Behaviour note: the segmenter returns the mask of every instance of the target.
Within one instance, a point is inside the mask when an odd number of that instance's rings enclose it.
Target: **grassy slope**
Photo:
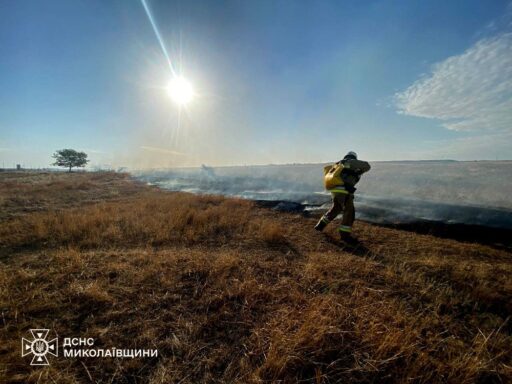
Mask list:
[[[507,251],[357,223],[359,246],[347,247],[337,242],[333,228],[320,235],[312,229],[315,219],[258,208],[251,202],[219,197],[204,197],[159,191],[131,182],[126,176],[114,174],[21,174],[0,174],[0,306],[3,324],[0,333],[0,382],[110,383],[293,382],[304,380],[312,382],[467,383],[507,382],[512,376],[512,255]],[[20,341],[30,328],[50,328],[61,337],[94,337],[97,347],[158,348],[160,357],[151,359],[90,359],[53,358],[49,368],[32,368],[20,355]]]

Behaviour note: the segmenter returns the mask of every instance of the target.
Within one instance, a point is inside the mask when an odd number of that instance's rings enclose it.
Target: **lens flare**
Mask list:
[[[186,104],[190,102],[194,95],[193,89],[191,85],[187,80],[182,77],[174,77],[170,82],[167,88],[167,91],[172,100],[181,106]]]
[[[165,45],[162,37],[157,27],[156,21],[155,21],[151,12],[146,2],[146,0],[141,0],[141,2],[143,6],[147,16],[150,22],[156,37],[158,41],[169,66],[170,70],[173,75],[175,75],[175,72],[173,64],[167,51],[166,45]]]

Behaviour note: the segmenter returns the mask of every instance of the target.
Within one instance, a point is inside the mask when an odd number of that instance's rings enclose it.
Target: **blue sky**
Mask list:
[[[368,160],[429,159],[512,159],[512,7],[508,1],[209,1],[147,1],[176,70],[192,84],[197,96],[180,112],[164,90],[172,75],[140,1],[76,1],[0,1],[0,164],[11,166],[16,163],[34,167],[47,166],[55,149],[72,148],[87,151],[93,164],[141,168],[207,164],[218,165],[333,161],[352,149]]]

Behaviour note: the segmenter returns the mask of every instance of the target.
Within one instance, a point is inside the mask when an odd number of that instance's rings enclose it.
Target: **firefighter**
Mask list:
[[[324,167],[324,183],[327,190],[331,192],[332,200],[332,206],[329,211],[324,214],[315,227],[316,230],[321,231],[333,220],[343,211],[342,223],[338,229],[341,239],[345,241],[355,240],[351,237],[352,227],[355,217],[354,198],[355,186],[363,173],[368,172],[371,168],[369,163],[364,161],[358,160],[356,152],[350,151],[342,160],[332,165]]]

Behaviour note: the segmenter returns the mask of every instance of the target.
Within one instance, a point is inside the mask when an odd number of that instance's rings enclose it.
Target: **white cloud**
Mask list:
[[[504,33],[497,36],[480,40],[461,55],[453,56],[435,65],[430,74],[419,79],[404,91],[395,94],[395,101],[399,112],[406,115],[438,119],[442,121],[446,128],[454,130],[489,130],[512,131],[512,33]]]

